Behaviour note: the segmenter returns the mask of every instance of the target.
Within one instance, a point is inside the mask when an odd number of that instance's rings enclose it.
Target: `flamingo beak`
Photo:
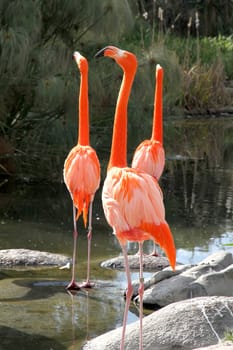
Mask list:
[[[109,47],[105,47],[103,48],[96,53],[94,57],[97,58],[104,56],[105,50]]]

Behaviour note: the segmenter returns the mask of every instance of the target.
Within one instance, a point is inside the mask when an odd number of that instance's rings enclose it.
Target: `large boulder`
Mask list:
[[[183,265],[178,266],[175,272],[168,268],[156,273],[149,279],[145,281],[145,290],[143,298],[143,303],[152,307],[157,306],[162,307],[171,303],[200,296],[212,296],[216,295],[221,296],[233,296],[233,258],[231,253],[223,251],[220,251],[211,255],[195,266]],[[137,292],[138,282],[134,282],[134,297]],[[137,302],[138,297],[134,298]]]
[[[219,343],[224,341],[225,332],[233,329],[233,297],[218,297],[203,297],[186,300],[171,304],[151,314],[143,319],[143,350],[173,350],[177,349],[182,350],[187,350]],[[121,337],[122,327],[104,334],[88,342],[83,348],[83,350],[119,350],[119,346]],[[127,326],[125,342],[125,350],[133,350],[138,349],[139,345],[139,321],[138,321]]]

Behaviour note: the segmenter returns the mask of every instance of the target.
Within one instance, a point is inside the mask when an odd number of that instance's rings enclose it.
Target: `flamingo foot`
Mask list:
[[[89,289],[94,288],[95,284],[96,283],[93,283],[88,280],[84,282],[80,285],[80,288],[88,288]]]
[[[73,279],[68,285],[66,288],[68,290],[80,290],[81,288]]]
[[[158,252],[157,251],[153,251],[153,252],[149,254],[149,256],[153,256],[158,257],[160,256]]]

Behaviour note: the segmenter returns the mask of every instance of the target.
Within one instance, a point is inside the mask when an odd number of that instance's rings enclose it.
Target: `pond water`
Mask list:
[[[71,296],[64,288],[71,278],[71,271],[56,268],[32,269],[0,269],[0,349],[19,349],[57,349],[78,350],[89,339],[121,325],[124,308],[123,292],[126,285],[124,272],[101,269],[100,262],[120,254],[121,250],[104,218],[99,191],[94,202],[91,277],[96,284],[95,288],[88,291],[82,290]],[[168,149],[166,169],[161,181],[161,187],[163,188],[167,219],[173,232],[177,250],[177,261],[184,263],[197,263],[215,251],[222,250],[233,252],[233,247],[229,245],[233,240],[233,169],[232,152],[226,152],[226,144],[223,144],[225,151],[216,156],[219,165],[210,166],[210,161],[198,154],[194,155],[181,154],[177,148],[174,152]],[[0,249],[17,248],[25,248],[43,250],[72,256],[72,204],[64,184],[30,184],[5,182],[0,188]],[[87,244],[86,234],[80,219],[78,223],[79,235],[78,241],[77,274],[78,280],[85,280]],[[128,322],[134,322],[138,317],[137,308],[132,302]],[[136,244],[129,244],[129,253],[134,253],[138,250]],[[152,250],[151,242],[146,242],[144,252]],[[137,279],[138,275],[135,271],[132,279]],[[145,310],[145,315],[150,311]]]

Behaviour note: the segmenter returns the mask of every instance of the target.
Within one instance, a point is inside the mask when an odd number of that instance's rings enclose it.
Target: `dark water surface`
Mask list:
[[[34,269],[0,270],[0,348],[5,350],[18,349],[61,349],[78,350],[85,341],[98,335],[121,325],[124,308],[123,290],[126,284],[124,272],[105,270],[100,267],[100,262],[108,258],[118,255],[121,251],[119,246],[104,218],[101,203],[99,190],[94,206],[91,278],[96,282],[96,287],[89,291],[82,290],[73,296],[66,292],[65,287],[71,276],[71,271],[54,268],[38,270]],[[181,153],[182,146],[178,140],[173,150],[168,147],[166,169],[161,181],[161,187],[163,188],[167,219],[174,235],[177,249],[177,260],[182,263],[197,263],[214,251],[223,250],[233,252],[233,247],[228,245],[233,242],[233,177],[232,144],[226,136],[224,142],[214,142],[211,138],[201,142],[206,145],[204,155],[197,149],[195,154],[187,136],[181,143],[187,142],[186,152]],[[16,183],[12,184],[8,182],[0,187],[0,249],[15,248],[27,248],[72,255],[72,207],[70,198],[64,185],[46,185]],[[81,219],[78,223],[79,235],[78,242],[77,275],[80,281],[85,279],[87,243],[86,234]],[[132,304],[128,322],[137,320],[137,308]],[[129,253],[137,252],[136,244],[129,244]],[[145,252],[153,249],[149,241],[145,246]],[[133,278],[137,279],[137,273],[133,272]],[[199,121],[197,130],[202,129]],[[184,127],[182,135],[187,132]],[[182,127],[176,125],[174,129]]]

